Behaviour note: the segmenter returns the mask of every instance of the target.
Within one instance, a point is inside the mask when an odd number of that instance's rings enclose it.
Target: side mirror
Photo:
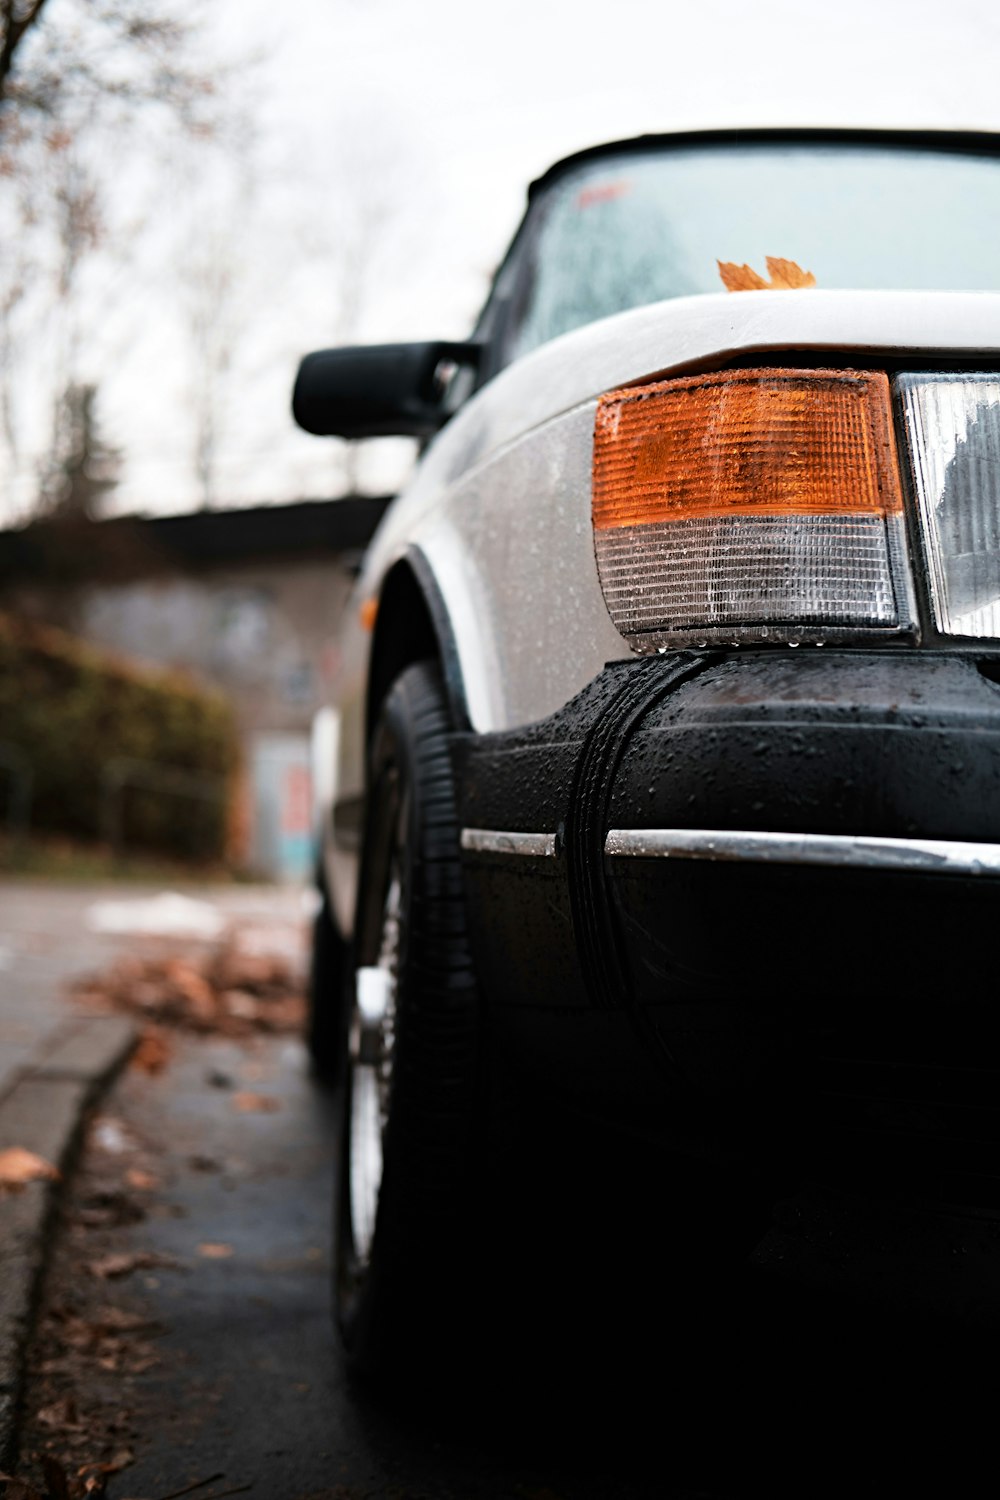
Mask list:
[[[292,399],[293,416],[300,427],[313,434],[354,439],[383,436],[429,437],[439,429],[449,414],[446,398],[450,367],[475,367],[479,357],[478,344],[433,342],[349,347],[319,351],[305,356],[299,367]]]

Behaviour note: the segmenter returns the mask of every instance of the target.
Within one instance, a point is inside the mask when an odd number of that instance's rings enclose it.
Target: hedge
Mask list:
[[[229,788],[239,763],[235,720],[227,700],[178,673],[144,669],[51,628],[0,613],[0,757],[23,757],[33,770],[30,828],[85,839],[104,839],[115,824],[124,846],[202,860],[218,858],[225,853]],[[14,782],[0,767],[0,816],[5,816]],[[197,785],[205,795],[191,795]]]

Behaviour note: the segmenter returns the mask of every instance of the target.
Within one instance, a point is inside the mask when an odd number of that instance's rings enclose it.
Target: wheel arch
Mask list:
[[[380,708],[393,682],[408,666],[420,661],[435,660],[441,669],[452,724],[455,729],[468,729],[470,724],[460,663],[450,619],[435,576],[422,550],[412,545],[386,574],[379,597],[369,669],[365,719],[366,743],[370,741]]]

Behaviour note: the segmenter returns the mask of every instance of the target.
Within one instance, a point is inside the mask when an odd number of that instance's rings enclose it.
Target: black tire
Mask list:
[[[313,923],[310,970],[307,997],[306,1043],[315,1072],[321,1077],[333,1081],[339,1078],[343,1067],[346,1034],[345,1009],[345,990],[348,960],[348,950],[335,925],[324,881],[321,874],[317,882],[321,903]]]
[[[468,1323],[468,1290],[476,1263],[477,1204],[484,1134],[480,1009],[467,932],[446,704],[439,671],[427,663],[409,667],[394,683],[382,707],[372,741],[366,829],[361,868],[352,974],[377,962],[390,932],[397,951],[388,1074],[380,1074],[379,1110],[381,1120],[381,1183],[367,1248],[361,1249],[352,1214],[352,1137],[355,1089],[371,1088],[356,1058],[357,1040],[347,1061],[337,1214],[336,1299],[339,1327],[351,1372],[386,1382],[417,1362],[426,1381],[429,1354],[449,1347],[459,1319]],[[355,1038],[360,1021],[349,985]]]

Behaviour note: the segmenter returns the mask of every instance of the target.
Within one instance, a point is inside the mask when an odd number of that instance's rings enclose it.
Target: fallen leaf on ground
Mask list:
[[[19,1187],[36,1180],[57,1180],[61,1177],[58,1169],[39,1155],[21,1147],[16,1146],[0,1151],[0,1186],[9,1187]]]
[[[147,1029],[142,1034],[130,1061],[130,1067],[151,1076],[156,1076],[164,1071],[172,1057],[173,1048],[167,1037],[161,1032],[154,1029]]]
[[[78,1427],[79,1423],[76,1404],[71,1397],[66,1397],[38,1410],[36,1419],[40,1425],[56,1429],[62,1433],[68,1428]]]
[[[109,1460],[104,1462],[97,1462],[84,1464],[77,1469],[77,1477],[82,1478],[91,1474],[109,1475],[119,1472],[134,1463],[134,1453],[128,1449],[122,1449]]]
[[[136,1270],[156,1267],[175,1266],[176,1262],[170,1258],[153,1252],[140,1252],[115,1253],[88,1264],[87,1268],[93,1276],[103,1279],[121,1279]]]
[[[138,1168],[129,1168],[125,1174],[125,1180],[128,1186],[136,1190],[145,1191],[152,1191],[160,1186],[160,1179],[153,1174]]]
[[[101,1336],[108,1333],[120,1333],[142,1331],[158,1331],[160,1327],[157,1321],[146,1315],[133,1313],[115,1306],[108,1306],[100,1311],[97,1317],[88,1325],[96,1335]]]
[[[237,1091],[232,1098],[233,1107],[240,1112],[275,1112],[281,1108],[281,1101],[276,1096],[257,1093],[250,1091]]]
[[[210,1259],[223,1259],[231,1257],[234,1252],[232,1245],[220,1242],[201,1242],[198,1247],[198,1252],[202,1257]]]

